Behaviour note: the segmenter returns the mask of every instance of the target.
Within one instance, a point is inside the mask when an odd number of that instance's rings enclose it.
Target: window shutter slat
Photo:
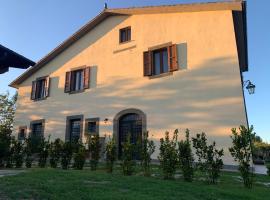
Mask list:
[[[31,96],[31,100],[35,100],[36,92],[36,81],[32,81],[32,85]]]
[[[168,64],[171,72],[173,71],[177,71],[179,67],[178,66],[178,61],[177,50],[177,46],[178,45],[174,44],[172,45],[167,48],[168,50]]]
[[[66,93],[70,92],[71,80],[71,72],[66,72],[65,85],[65,93]]]
[[[90,67],[86,67],[84,70],[84,89],[88,89],[90,86]]]
[[[50,77],[46,77],[46,80],[45,85],[46,83],[45,88],[45,97],[48,97],[49,96],[50,82]]]
[[[147,51],[143,53],[143,57],[144,69],[144,76],[151,76],[152,74],[152,60],[151,51]]]

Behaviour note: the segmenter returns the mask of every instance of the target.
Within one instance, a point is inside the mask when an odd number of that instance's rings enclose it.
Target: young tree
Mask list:
[[[56,168],[59,162],[61,154],[61,148],[63,144],[63,143],[59,138],[57,139],[53,142],[51,142],[49,151],[50,161],[50,165],[52,168]]]
[[[99,140],[99,135],[93,135],[89,140],[88,146],[89,144],[90,158],[90,162],[91,170],[95,171],[97,168],[98,163],[100,158],[100,152],[101,146]]]
[[[133,159],[134,152],[135,148],[135,144],[131,143],[131,135],[129,134],[125,142],[123,142],[122,147],[122,158],[121,156],[122,161],[121,165],[122,167],[123,175],[128,176],[132,175],[135,170],[135,164],[136,164],[134,160]]]
[[[220,172],[223,166],[223,162],[221,158],[224,154],[224,153],[223,149],[219,150],[216,148],[216,144],[214,141],[211,145],[207,145],[207,140],[206,135],[207,134],[203,133],[201,134],[197,134],[195,138],[192,138],[193,144],[194,149],[195,147],[197,158],[198,156],[198,166],[200,170],[204,173],[205,173],[207,179],[209,183],[214,184],[216,184],[218,179],[220,175]]]
[[[244,126],[240,126],[238,132],[236,128],[232,128],[232,137],[231,135],[233,145],[229,150],[231,154],[235,161],[237,161],[239,165],[239,170],[243,179],[244,185],[245,187],[250,188],[252,187],[253,179],[253,173],[250,169],[251,167],[252,157],[252,153],[253,139],[255,134],[253,132],[253,126],[249,127],[251,128],[247,128]]]
[[[112,173],[113,171],[113,166],[116,159],[116,152],[117,148],[116,145],[114,137],[113,139],[109,138],[109,140],[106,145],[106,151],[105,149],[106,159],[106,165],[107,171],[108,173]]]
[[[155,150],[155,146],[153,141],[151,140],[149,140],[149,136],[148,132],[144,132],[142,136],[142,140],[140,150],[141,163],[144,175],[145,176],[150,176],[151,174],[151,156],[154,152]]]
[[[170,140],[169,136],[169,132],[166,132],[165,134],[165,138],[161,138],[160,141],[160,153],[158,157],[158,158],[160,162],[160,166],[163,172],[163,175],[164,179],[173,179],[175,174],[178,160],[177,149],[177,142],[178,132],[177,128],[174,132],[174,134],[172,140]]]
[[[179,142],[178,145],[178,155],[180,167],[183,173],[184,179],[186,181],[192,181],[194,172],[193,165],[194,160],[191,147],[189,135],[190,133],[188,129],[186,129],[186,136],[185,134],[186,139]]]

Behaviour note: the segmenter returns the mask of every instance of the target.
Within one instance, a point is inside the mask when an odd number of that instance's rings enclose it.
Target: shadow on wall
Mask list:
[[[177,128],[189,128],[195,132],[205,131],[211,135],[220,137],[223,134],[228,137],[222,130],[227,130],[243,123],[243,114],[241,85],[239,77],[235,68],[238,65],[229,58],[219,58],[205,62],[193,69],[187,70],[181,70],[175,73],[171,76],[150,80],[146,77],[131,78],[125,77],[108,77],[109,83],[99,85],[96,87],[96,79],[91,85],[92,88],[86,92],[74,95],[70,95],[64,102],[59,99],[63,92],[63,88],[58,88],[55,92],[53,99],[49,98],[47,100],[28,104],[29,100],[29,94],[20,97],[20,103],[17,113],[17,118],[25,118],[26,114],[30,121],[41,118],[50,119],[48,123],[65,127],[65,118],[69,115],[84,114],[88,117],[106,116],[112,120],[116,112],[129,108],[136,108],[141,110],[147,114],[147,128],[153,132],[154,138],[158,139],[163,135],[165,130],[172,131]],[[53,79],[53,86],[59,85],[57,77]],[[95,66],[96,71],[97,73],[97,66]],[[50,118],[54,115],[54,119]]]

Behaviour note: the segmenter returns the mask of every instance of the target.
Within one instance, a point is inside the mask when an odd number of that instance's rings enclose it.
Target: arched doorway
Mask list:
[[[131,142],[135,144],[141,139],[142,135],[142,133],[146,131],[146,115],[141,111],[137,109],[128,109],[123,111],[122,111],[117,114],[114,119],[114,135],[117,143],[118,149],[118,157],[121,158],[122,150],[122,143],[125,142],[129,135],[130,135]],[[137,159],[140,158],[135,154],[134,156],[136,160]]]

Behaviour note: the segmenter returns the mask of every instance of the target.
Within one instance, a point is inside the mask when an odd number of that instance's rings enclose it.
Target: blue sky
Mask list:
[[[1,0],[0,13],[0,44],[1,44],[35,61],[39,60],[64,40],[95,16],[103,9],[104,1],[100,0],[48,0],[44,1],[30,0]],[[270,0],[248,0],[248,34],[249,56],[249,71],[243,75],[245,80],[250,79],[256,86],[256,91],[255,95],[249,95],[246,91],[246,96],[247,110],[250,124],[253,124],[257,134],[270,143],[270,126],[268,127],[270,120],[270,83],[269,79],[270,67],[269,61],[270,55],[270,25],[269,27],[270,14],[269,10],[270,4]],[[152,5],[200,2],[203,0],[107,0],[109,8]],[[7,87],[12,80],[23,72],[23,70],[13,69],[7,73],[0,76],[0,93],[7,91],[14,93],[14,89]]]

